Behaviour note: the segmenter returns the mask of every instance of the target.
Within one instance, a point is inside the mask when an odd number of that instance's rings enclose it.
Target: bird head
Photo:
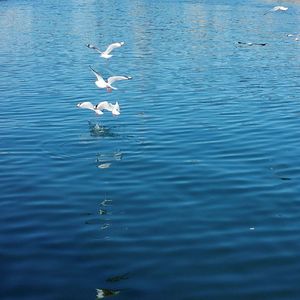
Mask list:
[[[117,101],[115,105],[114,106],[114,107],[112,111],[112,114],[115,116],[120,115],[120,107]]]

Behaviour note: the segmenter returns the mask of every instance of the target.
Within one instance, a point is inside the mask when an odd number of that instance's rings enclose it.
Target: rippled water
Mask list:
[[[96,288],[117,291],[116,299],[269,299],[298,299],[300,295],[300,165],[299,161],[300,147],[300,42],[286,35],[300,33],[299,4],[289,3],[289,13],[262,14],[276,4],[272,2],[183,0],[165,1],[110,0],[36,1],[13,0],[0,2],[0,136],[0,180],[1,198],[0,237],[0,299],[52,299],[96,299]],[[106,75],[117,74],[134,76],[132,81],[115,83],[119,89],[110,94],[96,88],[89,64]],[[99,118],[90,111],[77,109],[76,104],[82,101],[100,102],[104,100],[120,102],[121,115],[114,119],[109,113]],[[126,45],[114,51],[111,61],[102,60],[84,44],[93,43],[102,48],[112,42],[125,40]],[[267,43],[266,46],[246,46],[237,42]]]

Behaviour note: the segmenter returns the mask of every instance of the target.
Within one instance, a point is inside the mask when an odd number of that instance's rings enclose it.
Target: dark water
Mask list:
[[[286,35],[300,32],[299,6],[290,3],[288,13],[262,14],[278,3],[242,1],[161,1],[113,0],[33,1],[0,1],[0,171],[1,208],[0,227],[0,298],[7,300],[96,299],[96,289],[105,288],[120,292],[115,299],[210,299],[275,300],[300,299],[300,60],[300,42]],[[121,115],[115,119],[108,113],[99,118],[90,111],[76,109],[76,103],[83,101],[99,102],[103,100],[120,101]],[[133,76],[134,80],[114,84],[120,89],[110,94],[96,88],[89,64],[107,76],[112,74]],[[106,62],[84,44],[93,43],[102,48],[114,41],[125,41],[127,45],[114,51],[114,57]],[[269,44],[264,46],[237,45],[237,41]]]

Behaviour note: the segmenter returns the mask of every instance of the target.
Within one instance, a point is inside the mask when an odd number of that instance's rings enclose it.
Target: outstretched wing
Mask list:
[[[97,80],[101,82],[105,85],[106,83],[102,76],[101,75],[101,74],[96,71],[90,66],[89,66],[94,75],[96,76]]]
[[[126,43],[122,42],[118,42],[116,43],[110,44],[107,48],[103,53],[108,54],[113,50],[116,48],[118,48],[124,45]]]
[[[99,51],[101,50],[99,49],[95,46],[91,44],[87,44],[86,46],[91,49],[93,49],[99,53],[101,54],[103,52]]]
[[[106,110],[111,111],[113,109],[112,104],[107,101],[103,101],[101,102],[96,105],[96,109],[101,111],[105,109]]]
[[[83,103],[79,103],[78,102],[77,107],[82,108],[93,110],[95,110],[94,105],[90,102],[81,102]]]
[[[128,80],[132,79],[132,77],[126,76],[112,76],[111,78],[110,76],[107,80],[107,82],[110,86],[113,82],[123,80]]]

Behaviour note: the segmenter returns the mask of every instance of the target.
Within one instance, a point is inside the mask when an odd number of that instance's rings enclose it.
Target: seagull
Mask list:
[[[96,50],[96,51],[101,54],[99,55],[103,58],[108,59],[112,57],[113,55],[110,54],[112,50],[113,50],[122,46],[126,43],[122,42],[115,42],[117,43],[110,44],[105,51],[101,51],[95,46],[91,44],[88,44],[86,45],[88,48]]]
[[[101,115],[103,114],[103,110],[106,110],[112,112],[112,115],[115,116],[120,115],[120,107],[117,101],[115,104],[110,103],[107,101],[103,101],[94,106],[91,102],[82,102],[77,104],[77,107],[80,108],[88,109],[94,111],[96,114]]]
[[[120,115],[120,107],[117,101],[116,102],[115,104],[109,103],[108,101],[104,101],[99,103],[95,106],[96,111],[97,110],[101,110],[99,111],[105,110],[110,111],[114,117],[115,116]]]
[[[113,82],[123,80],[129,80],[133,78],[129,76],[114,76],[110,77],[105,81],[101,75],[90,66],[90,68],[96,77],[97,79],[95,82],[95,83],[98,88],[106,88],[108,92],[111,92],[112,90],[116,90],[118,89],[110,85],[113,83]]]
[[[244,42],[240,42],[239,40],[238,44],[243,45],[253,46],[254,45],[261,46],[265,46],[268,44],[266,43],[255,43],[247,42],[249,43]]]
[[[287,11],[288,9],[288,7],[282,6],[276,6],[274,7],[265,13],[263,14],[265,15],[270,12],[281,11]]]
[[[300,40],[300,33],[298,34],[287,34],[287,37],[294,37],[295,35],[295,39],[293,40],[298,41]]]

